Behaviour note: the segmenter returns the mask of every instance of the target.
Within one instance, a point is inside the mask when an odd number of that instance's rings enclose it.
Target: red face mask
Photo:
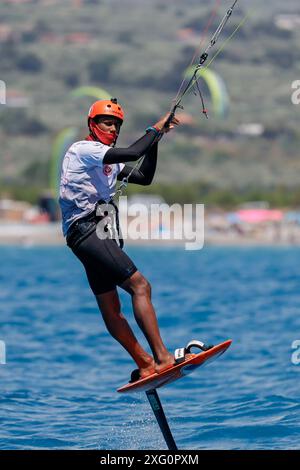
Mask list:
[[[91,120],[89,125],[93,137],[97,140],[101,142],[106,145],[112,145],[116,140],[118,136],[117,132],[113,131],[114,132],[107,132],[100,129],[97,124],[96,124]]]

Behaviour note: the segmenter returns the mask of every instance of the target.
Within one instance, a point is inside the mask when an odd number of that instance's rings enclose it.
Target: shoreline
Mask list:
[[[35,246],[66,246],[65,240],[61,232],[61,222],[52,223],[34,224],[24,223],[0,222],[0,246],[22,246],[26,247]],[[294,237],[292,233],[290,237],[285,233],[284,237],[279,236],[277,232],[277,238],[266,236],[268,234],[262,231],[265,236],[254,236],[238,235],[235,233],[207,233],[204,240],[204,246],[237,247],[295,247],[300,246],[300,237]],[[184,247],[187,240],[181,240],[171,239],[167,240],[161,239],[144,240],[144,239],[137,240],[127,239],[124,246],[149,247]]]

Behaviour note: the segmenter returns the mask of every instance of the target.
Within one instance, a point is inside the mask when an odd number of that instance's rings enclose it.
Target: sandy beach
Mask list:
[[[205,230],[204,245],[221,246],[295,246],[300,245],[300,227],[285,225],[273,225],[266,227],[257,227],[248,233],[238,231],[234,228],[219,230],[213,229],[206,225]],[[65,240],[61,231],[61,222],[36,224],[21,222],[10,222],[0,221],[0,245],[43,246],[65,245]],[[125,239],[125,244],[131,246],[184,246],[187,240],[174,239],[171,233],[169,239],[138,239],[133,240],[129,238]]]

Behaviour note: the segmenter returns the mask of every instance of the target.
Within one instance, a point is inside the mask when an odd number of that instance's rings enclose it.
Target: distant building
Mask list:
[[[6,4],[10,4],[14,5],[23,4],[37,3],[36,0],[4,0],[3,3]]]
[[[294,14],[295,13],[291,14],[281,14],[276,16],[274,22],[276,26],[280,29],[291,31],[296,29],[300,29],[300,15]]]
[[[47,43],[49,44],[58,43],[62,44],[64,41],[64,36],[60,34],[50,32],[48,33],[41,34],[40,39],[41,42]]]
[[[30,209],[31,205],[29,203],[21,201],[16,201],[8,199],[1,199],[0,202],[0,220],[13,221],[20,221],[24,220],[24,216],[26,212]]]
[[[13,89],[9,89],[11,90],[7,90],[6,97],[6,105],[11,108],[21,108],[28,107],[30,104],[30,100],[28,96],[26,95],[21,91]]]
[[[65,43],[76,44],[89,44],[93,39],[92,35],[88,33],[83,32],[79,32],[66,34],[60,34],[49,32],[50,33],[45,33],[41,35],[40,40],[42,42],[50,44],[56,43],[59,44]]]
[[[10,25],[3,23],[1,23],[0,26],[0,42],[5,42],[13,38],[14,37],[14,33],[12,28]]]
[[[87,44],[91,42],[92,38],[91,34],[80,32],[76,32],[78,33],[73,33],[65,35],[65,41],[69,43],[78,44]]]
[[[241,204],[238,206],[238,210],[258,209],[262,209],[266,210],[270,208],[270,203],[266,201],[250,201]]]
[[[259,123],[251,123],[247,124],[241,124],[237,129],[237,133],[241,135],[257,137],[263,135],[265,129],[263,125]]]

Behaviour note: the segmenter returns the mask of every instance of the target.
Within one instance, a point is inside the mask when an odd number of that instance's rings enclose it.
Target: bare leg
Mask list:
[[[151,287],[148,281],[144,278],[140,272],[136,272],[120,286],[125,290],[130,293],[135,317],[138,324],[145,336],[151,348],[155,362],[155,368],[156,372],[159,372],[170,367],[174,364],[174,357],[166,348],[161,337],[155,312],[151,300]]]
[[[138,342],[124,315],[121,312],[121,308],[118,294],[116,290],[96,296],[97,301],[107,328],[110,333],[128,352],[134,360],[139,368],[141,377],[145,377],[155,372],[153,359],[142,347]]]

